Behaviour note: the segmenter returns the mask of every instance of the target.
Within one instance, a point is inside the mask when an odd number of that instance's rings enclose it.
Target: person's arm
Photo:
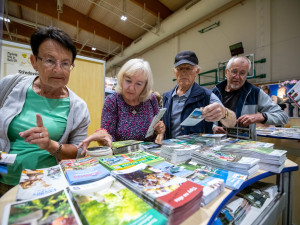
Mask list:
[[[71,144],[62,144],[50,139],[49,134],[47,128],[44,127],[42,118],[40,114],[36,114],[36,120],[37,126],[29,129],[23,132],[19,133],[20,137],[24,138],[26,143],[27,142],[30,144],[37,144],[40,148],[45,150],[55,157],[59,160],[64,159],[76,158],[77,154],[77,148],[75,145]]]
[[[226,127],[234,127],[236,124],[237,118],[236,120],[236,115],[233,111],[229,109],[224,107],[225,112],[225,116],[222,118],[221,118],[220,122]]]
[[[202,113],[205,120],[209,122],[220,121],[223,125],[227,127],[231,127],[235,126],[236,122],[236,116],[234,112],[224,107],[223,105],[217,96],[213,93],[212,92],[210,99],[210,103],[208,106],[204,107]]]
[[[271,99],[264,91],[260,90],[258,98],[258,113],[252,114],[246,114],[240,117],[239,117],[237,122],[243,126],[248,126],[249,124],[258,123],[262,123],[268,125],[282,125],[287,123],[289,119],[289,118],[285,111],[281,110],[281,108],[271,100]]]
[[[79,144],[78,149],[81,148],[82,148],[82,150],[81,155],[85,155],[87,149],[91,141],[96,141],[101,145],[106,145],[110,147],[112,147],[112,139],[110,135],[108,133],[104,128],[101,128],[97,130],[92,134],[90,135],[84,140]]]

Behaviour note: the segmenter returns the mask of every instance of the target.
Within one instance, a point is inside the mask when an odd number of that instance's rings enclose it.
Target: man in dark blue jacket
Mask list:
[[[166,127],[165,138],[174,138],[180,135],[195,133],[213,133],[212,127],[214,121],[220,121],[225,126],[234,126],[236,122],[236,117],[234,112],[225,108],[220,101],[212,91],[199,86],[194,80],[200,71],[198,64],[198,59],[195,53],[191,51],[184,51],[178,53],[175,58],[174,67],[174,73],[177,80],[177,84],[174,89],[171,90],[163,94],[163,107],[168,109],[167,110],[163,118],[164,123]],[[202,108],[202,116],[204,119],[199,123],[193,126],[182,126],[181,123],[197,108]]]
[[[229,60],[226,67],[225,74],[227,79],[216,85],[213,91],[220,99],[222,101],[223,105],[229,108],[235,112],[238,119],[237,122],[240,127],[250,127],[250,135],[251,139],[256,140],[256,123],[262,123],[270,125],[281,125],[288,122],[288,116],[278,105],[273,103],[270,97],[261,89],[253,85],[246,80],[248,72],[251,68],[251,61],[247,58],[243,56],[235,56]],[[213,128],[215,133],[225,133],[225,131],[220,125]]]

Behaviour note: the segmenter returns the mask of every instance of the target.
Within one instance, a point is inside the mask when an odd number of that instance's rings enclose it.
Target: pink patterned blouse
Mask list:
[[[121,95],[115,92],[116,93],[111,94],[106,97],[102,112],[101,121],[101,127],[106,129],[113,139],[113,141],[130,140],[155,141],[155,135],[145,138],[148,129],[154,116],[158,114],[159,108],[158,103],[156,97],[152,94],[149,100],[142,102],[136,106],[131,106],[126,103]]]

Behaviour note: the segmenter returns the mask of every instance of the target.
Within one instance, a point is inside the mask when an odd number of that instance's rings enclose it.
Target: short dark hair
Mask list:
[[[75,59],[77,54],[76,48],[71,38],[67,33],[63,31],[58,28],[51,26],[47,27],[39,28],[31,35],[30,43],[33,54],[33,55],[38,56],[38,53],[39,47],[44,41],[49,39],[57,41],[60,44],[68,50],[72,52],[72,61],[73,63]]]

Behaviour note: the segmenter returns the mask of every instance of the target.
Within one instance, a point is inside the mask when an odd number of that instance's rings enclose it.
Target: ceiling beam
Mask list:
[[[110,40],[117,43],[121,45],[128,46],[132,43],[133,40],[126,36],[110,28],[103,24],[98,22],[64,4],[63,8],[63,12],[59,16],[60,21],[73,25],[75,27],[77,27],[77,21],[79,21],[79,28],[87,31],[91,33],[95,33],[97,35]],[[31,9],[35,11],[36,7],[36,4],[38,4],[38,12],[44,14],[53,18],[57,19],[58,14],[57,9],[57,5],[56,0],[11,0],[9,1],[23,6]]]
[[[20,19],[23,19],[22,7],[19,5],[18,7],[19,15]]]
[[[9,24],[10,28],[10,32],[13,38],[13,41],[17,39],[17,40],[22,42],[22,43],[30,45],[29,41],[32,34],[34,33],[35,29],[18,23],[12,22],[10,23]],[[91,50],[91,47],[87,46],[86,46],[81,50],[83,50],[80,55],[90,56],[91,57],[104,59],[108,59],[114,56],[115,55],[108,55],[108,53],[107,52],[103,52],[98,50],[94,51]],[[8,35],[4,33],[8,32],[6,28],[7,27],[3,27],[4,32],[3,36],[3,40],[11,41]],[[81,49],[82,48],[82,44],[74,42],[75,45],[77,50]],[[17,34],[13,32],[17,30]],[[20,37],[24,37],[25,38],[20,38]],[[28,41],[25,40],[27,39]]]
[[[158,17],[158,13],[160,17],[160,18],[164,19],[171,15],[174,12],[171,10],[159,1],[157,0],[132,0],[130,1],[143,8],[144,8],[144,3],[147,11],[154,15]]]

